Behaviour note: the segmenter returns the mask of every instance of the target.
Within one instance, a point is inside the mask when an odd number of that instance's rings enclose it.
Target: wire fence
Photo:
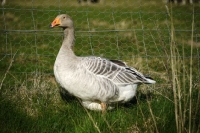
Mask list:
[[[98,131],[107,132],[200,132],[199,118],[200,92],[200,10],[199,0],[90,0],[48,0],[44,1],[38,0],[17,0],[11,1],[1,0],[2,4],[0,8],[0,101],[1,105],[0,122],[2,126],[2,132],[50,132],[54,131],[59,132],[94,132]],[[157,83],[153,85],[142,85],[138,88],[136,97],[137,101],[137,105],[131,103],[127,103],[128,108],[124,107],[120,108],[116,107],[116,111],[103,115],[90,113],[86,110],[89,117],[93,123],[90,123],[84,111],[80,109],[80,105],[77,99],[72,101],[70,96],[66,95],[66,91],[60,89],[60,96],[58,87],[53,74],[53,65],[63,40],[63,31],[59,28],[55,28],[51,29],[49,26],[56,16],[64,13],[68,14],[73,19],[75,28],[75,44],[74,51],[77,56],[98,56],[110,59],[118,59],[124,61],[144,74],[153,78]],[[61,97],[69,104],[62,103]]]
[[[195,62],[196,72],[199,73],[200,69],[199,57],[200,39],[200,9],[196,0],[194,5],[177,6],[172,4],[167,4],[163,1],[156,0],[154,1],[132,0],[128,1],[116,1],[112,0],[104,1],[94,1],[90,2],[86,1],[66,1],[62,0],[54,1],[41,1],[37,0],[27,1],[20,1],[8,1],[1,7],[1,33],[0,42],[1,46],[0,59],[1,68],[0,73],[4,74],[7,69],[14,54],[16,54],[13,64],[10,71],[19,75],[21,74],[34,73],[53,74],[53,64],[62,42],[63,34],[60,29],[50,29],[49,25],[58,14],[65,13],[71,16],[75,23],[76,35],[75,53],[79,56],[90,56],[92,55],[99,56],[111,59],[117,59],[125,61],[130,65],[154,77],[159,77],[159,75],[165,75],[163,78],[167,77],[166,67],[169,63],[169,57],[173,57],[170,53],[171,33],[173,27],[174,27],[175,37],[175,42],[177,50],[177,55],[173,58],[184,58],[187,62],[191,56],[190,49],[191,43],[194,47],[193,57]],[[194,14],[194,29],[192,30],[192,17]],[[192,31],[194,34],[193,38],[191,38]],[[173,20],[169,17],[172,16]]]

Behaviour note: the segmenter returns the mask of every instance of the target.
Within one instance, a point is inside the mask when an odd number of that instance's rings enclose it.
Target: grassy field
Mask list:
[[[0,132],[15,132],[19,133],[30,132],[48,132],[91,133],[98,132],[107,133],[111,132],[116,133],[135,133],[154,132],[165,133],[186,132],[193,133],[200,132],[200,69],[199,51],[200,49],[200,5],[166,5],[159,0],[142,1],[138,0],[121,1],[105,0],[103,3],[91,4],[84,3],[80,4],[76,1],[52,1],[52,0],[41,2],[40,0],[28,1],[8,1],[5,6],[1,7],[0,21],[1,19],[0,33]],[[123,105],[116,105],[114,110],[106,112],[103,116],[101,112],[96,112],[87,110],[82,107],[78,99],[69,95],[59,87],[54,78],[53,71],[53,65],[57,54],[62,42],[62,31],[59,29],[50,29],[49,25],[57,15],[62,13],[68,13],[73,19],[75,24],[76,34],[76,42],[74,50],[77,56],[87,56],[92,55],[99,56],[111,59],[119,59],[136,68],[140,71],[154,78],[158,82],[154,85],[142,85],[138,88],[137,95],[132,101]]]

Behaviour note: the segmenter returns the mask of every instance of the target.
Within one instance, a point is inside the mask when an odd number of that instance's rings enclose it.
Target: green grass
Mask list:
[[[199,5],[192,6],[190,5],[181,6],[173,5],[165,5],[159,0],[144,2],[139,0],[121,1],[114,1],[108,0],[104,3],[93,5],[84,4],[80,5],[75,1],[46,1],[42,2],[38,0],[32,1],[20,1],[16,0],[8,3],[3,7],[1,7],[0,44],[0,124],[1,132],[74,132],[79,133],[92,132],[117,132],[128,133],[137,132],[141,133],[146,132],[158,132],[162,133],[175,132],[200,132],[199,112],[200,108],[199,74],[200,70],[199,51],[200,45],[199,41],[200,29],[200,10]],[[115,110],[109,111],[104,115],[100,112],[85,110],[80,104],[78,99],[64,94],[64,101],[60,95],[60,89],[55,80],[53,74],[53,65],[62,41],[62,31],[59,29],[50,29],[49,25],[59,13],[68,13],[73,19],[75,24],[76,34],[76,43],[74,48],[76,55],[81,56],[95,55],[112,59],[120,59],[144,73],[152,76],[158,82],[154,85],[141,85],[138,90],[136,99],[124,105],[116,105]],[[194,29],[191,28],[194,20]],[[165,7],[169,7],[169,12]],[[193,8],[195,13],[193,18]]]

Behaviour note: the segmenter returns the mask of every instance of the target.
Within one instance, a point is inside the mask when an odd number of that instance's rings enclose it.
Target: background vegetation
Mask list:
[[[13,1],[9,1],[1,8],[0,21],[1,19],[0,33],[0,132],[77,132],[75,133],[99,132],[105,133],[110,132],[134,133],[153,132],[167,133],[170,132],[188,132],[193,133],[200,132],[200,85],[199,81],[200,69],[200,41],[200,9],[199,5],[185,5],[183,6],[170,4],[166,5],[159,0],[133,0],[121,1],[107,0],[101,3],[92,4],[63,0],[55,1],[51,0],[47,1],[34,0],[30,1],[22,0],[24,1],[17,0]],[[158,82],[154,85],[141,85],[138,90],[137,97],[127,104],[121,105],[116,105],[115,110],[109,111],[104,115],[100,112],[96,112],[87,110],[82,107],[78,99],[68,95],[56,83],[53,73],[53,64],[62,42],[62,31],[59,29],[50,29],[49,25],[57,15],[63,13],[67,13],[73,18],[76,30],[76,38],[75,53],[79,56],[87,56],[92,55],[104,57],[111,59],[119,59],[125,61],[130,65],[136,68],[143,73],[150,75]]]

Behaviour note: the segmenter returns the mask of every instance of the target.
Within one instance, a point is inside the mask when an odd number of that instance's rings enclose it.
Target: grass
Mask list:
[[[121,1],[114,1],[108,0],[104,3],[93,5],[84,4],[80,5],[75,1],[54,1],[42,2],[37,0],[33,1],[21,1],[15,0],[2,7],[0,16],[2,23],[0,26],[1,31],[0,42],[0,116],[0,126],[1,132],[84,132],[100,132],[104,133],[111,132],[135,133],[152,132],[158,132],[162,133],[169,132],[200,132],[199,112],[200,108],[199,74],[200,70],[199,53],[199,30],[200,10],[199,5],[188,5],[184,6],[164,5],[160,0],[145,2],[139,0]],[[94,55],[114,59],[120,59],[125,61],[130,65],[142,72],[150,75],[157,81],[157,85],[141,85],[138,90],[137,97],[130,102],[123,105],[116,105],[115,110],[109,111],[104,115],[99,112],[85,110],[80,104],[78,99],[68,95],[57,85],[53,75],[53,64],[58,51],[62,42],[62,31],[59,29],[49,29],[49,23],[60,13],[68,13],[74,19],[76,30],[76,38],[75,53],[80,56]]]

